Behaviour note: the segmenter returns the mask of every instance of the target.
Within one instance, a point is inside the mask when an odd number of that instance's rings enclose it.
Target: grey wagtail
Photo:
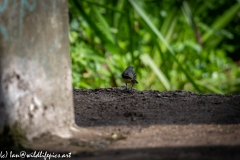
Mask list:
[[[122,78],[123,78],[126,84],[126,89],[127,87],[127,83],[131,83],[133,88],[133,85],[138,83],[136,80],[136,75],[133,70],[134,67],[130,66],[128,66],[124,71],[122,74]]]

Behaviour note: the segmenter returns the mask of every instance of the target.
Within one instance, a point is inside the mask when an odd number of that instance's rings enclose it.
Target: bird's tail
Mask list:
[[[137,84],[138,82],[134,79],[130,81],[134,84]]]

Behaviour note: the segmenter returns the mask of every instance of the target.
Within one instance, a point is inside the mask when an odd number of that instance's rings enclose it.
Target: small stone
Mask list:
[[[112,137],[112,139],[116,140],[118,137],[119,136],[115,133],[113,133],[111,137]]]

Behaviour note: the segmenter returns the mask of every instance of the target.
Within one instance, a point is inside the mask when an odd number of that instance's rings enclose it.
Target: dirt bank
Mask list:
[[[117,141],[113,143],[103,151],[79,153],[73,157],[77,158],[93,160],[132,159],[240,159],[240,95],[195,94],[195,93],[183,91],[168,91],[162,92],[150,90],[142,91],[133,90],[128,91],[122,87],[114,88],[87,90],[82,90],[74,89],[74,102],[76,123],[80,126],[98,130],[100,134],[102,132],[108,133]]]

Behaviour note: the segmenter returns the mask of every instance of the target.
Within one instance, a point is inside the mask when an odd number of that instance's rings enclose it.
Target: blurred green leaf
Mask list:
[[[102,41],[107,50],[110,50],[108,51],[114,54],[120,54],[120,51],[118,47],[109,39],[108,38],[112,36],[106,37],[107,36],[102,33],[102,32],[96,25],[96,23],[94,23],[90,16],[87,15],[81,6],[78,1],[73,1],[78,8],[78,10],[83,17],[88,23],[91,27],[95,33]],[[105,28],[106,26],[107,25],[104,22],[103,27],[104,25],[105,24]]]
[[[144,64],[149,66],[154,72],[162,83],[166,90],[170,90],[170,84],[168,80],[161,70],[162,69],[158,68],[152,59],[148,54],[142,54],[140,58],[141,58],[141,59]]]
[[[233,18],[239,11],[240,7],[240,3],[237,2],[237,3],[230,8],[226,11],[225,11],[223,15],[222,15],[215,21],[214,22],[211,27],[214,30],[219,29],[223,29]],[[207,32],[203,35],[202,39],[203,43],[207,43],[211,36],[213,36],[214,31],[209,31],[211,32]]]

